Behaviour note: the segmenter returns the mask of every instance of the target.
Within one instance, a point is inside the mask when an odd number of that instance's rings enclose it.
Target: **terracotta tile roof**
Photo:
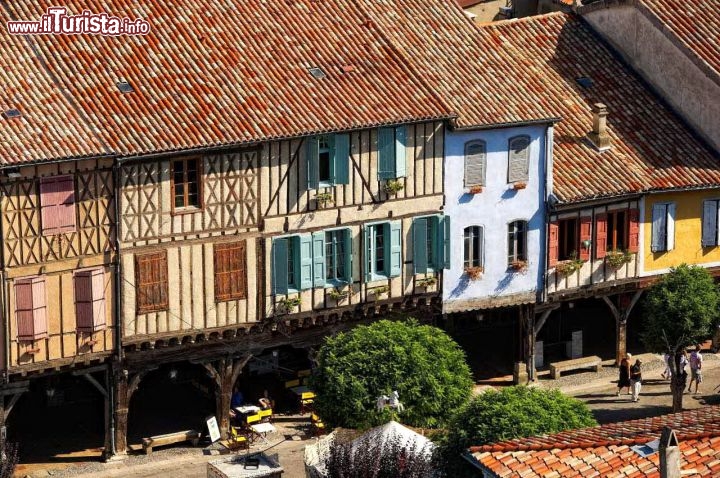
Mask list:
[[[459,128],[488,127],[500,124],[562,118],[555,131],[554,191],[561,201],[568,202],[653,190],[720,185],[717,154],[696,138],[680,118],[673,114],[636,74],[621,63],[600,38],[577,16],[559,13],[501,22],[477,27],[450,2],[433,0],[401,0],[379,3],[372,0],[362,0],[365,10],[375,19],[406,59],[459,115],[457,122]],[[608,126],[613,147],[601,154],[583,140],[592,123],[591,105],[598,102],[606,104],[609,110]],[[583,88],[575,80],[584,76],[592,79],[593,87]]]
[[[659,477],[657,452],[644,458],[630,448],[635,445],[645,444],[660,437],[664,427],[669,426],[674,429],[679,440],[682,453],[681,468],[685,470],[695,469],[695,473],[683,476],[704,477],[720,477],[720,406],[710,406],[703,408],[652,418],[615,423],[596,427],[568,431],[553,435],[513,440],[471,448],[475,460],[497,475],[503,477],[522,477],[526,478],[554,476],[563,477]]]
[[[685,48],[701,62],[708,66],[716,75],[720,77],[720,0],[694,0],[690,2],[678,0],[637,0],[640,4],[648,9],[663,25],[663,31],[667,34],[673,34]]]
[[[22,116],[15,118],[7,118],[0,116],[0,163],[19,163],[30,161],[70,157],[95,156],[103,154],[105,150],[95,133],[81,120],[81,115],[64,93],[54,82],[51,76],[36,57],[24,38],[8,35],[5,26],[8,19],[6,12],[0,7],[0,23],[4,32],[0,37],[0,83],[2,90],[0,97],[0,113],[16,108]]]
[[[62,3],[72,14],[86,10],[149,20],[153,30],[146,36],[105,37],[88,35],[55,35],[35,36],[30,39],[51,72],[87,114],[91,126],[97,129],[112,151],[125,155],[250,142],[322,132],[452,116],[448,110],[409,68],[373,25],[368,23],[352,0],[272,2],[261,0],[170,0],[161,2],[148,0],[69,0]],[[37,20],[55,0],[2,2],[16,20]],[[115,85],[120,77],[127,79],[136,92],[122,95]],[[51,96],[52,85],[33,85],[34,94]],[[9,77],[11,88],[22,89],[28,86],[22,77]],[[314,79],[307,70],[311,67],[323,68],[327,78]],[[15,62],[14,50],[3,48],[4,63]],[[71,121],[75,114],[66,107],[57,114]],[[3,42],[18,43],[20,38],[13,38],[3,29]],[[62,103],[60,95],[53,95],[48,108]],[[0,156],[5,157],[10,153],[0,147]],[[74,150],[64,148],[67,156]]]

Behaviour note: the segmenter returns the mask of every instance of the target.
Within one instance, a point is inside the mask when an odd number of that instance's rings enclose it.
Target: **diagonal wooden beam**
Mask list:
[[[630,314],[642,295],[643,291],[642,289],[636,291],[628,306],[623,312],[622,319],[620,320],[626,321],[629,317]]]
[[[602,300],[606,303],[616,321],[621,320],[621,316],[620,312],[613,302],[610,300],[608,296],[602,296]]]
[[[560,304],[557,304],[552,307],[548,309],[543,310],[541,314],[539,319],[535,322],[534,329],[534,334],[537,336],[544,325],[549,316],[552,312],[560,307]]]
[[[24,392],[18,392],[12,396],[9,402],[5,407],[4,414],[4,422],[2,423],[6,423],[9,415],[15,405],[21,396]]]
[[[108,393],[105,389],[92,375],[88,374],[83,374],[84,377],[102,394],[104,398],[108,399]]]

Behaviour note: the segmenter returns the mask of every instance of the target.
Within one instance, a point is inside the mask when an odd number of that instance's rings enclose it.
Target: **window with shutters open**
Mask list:
[[[215,290],[215,298],[216,302],[232,300],[246,299],[247,289],[246,246],[246,241],[241,241],[222,244],[217,244],[214,246]]]
[[[527,221],[514,221],[508,224],[508,263],[511,264],[514,262],[527,261]]]
[[[675,207],[675,203],[660,203],[652,205],[652,220],[651,231],[652,235],[651,242],[651,252],[662,252],[669,251],[674,249],[674,235]]]
[[[42,231],[43,236],[75,231],[76,226],[74,179],[72,175],[64,175],[40,179],[40,196]]]
[[[718,238],[719,234],[718,233],[720,225],[720,200],[716,199],[704,200],[703,205],[702,230],[702,247],[712,247],[720,245]]]
[[[397,126],[399,127],[379,128],[378,131],[377,148],[378,154],[378,179],[383,180],[399,178],[406,175],[406,126]]]
[[[93,333],[106,328],[106,310],[105,293],[106,287],[105,276],[103,268],[95,268],[95,269],[76,271],[73,278],[74,282],[75,307],[76,317],[76,331],[82,333]]]
[[[307,139],[306,162],[307,160],[308,189],[316,189],[326,187],[331,187],[338,184],[349,184],[350,138],[349,134],[337,134],[312,137]]]
[[[469,188],[475,186],[485,186],[486,163],[487,159],[486,149],[486,145],[485,141],[476,140],[465,143],[464,171],[464,187]]]
[[[628,241],[628,231],[627,214],[625,210],[620,210],[616,211],[610,211],[606,214],[607,226],[607,237],[606,242],[608,250],[623,251],[627,249]]]
[[[168,306],[168,274],[167,255],[166,251],[153,253],[136,255],[136,291],[137,313],[140,314],[163,310],[167,310]]]
[[[366,261],[365,268],[367,281],[378,280],[390,277],[395,277],[400,275],[402,259],[401,240],[401,221],[393,221],[388,223],[374,224],[365,226],[365,241]]]
[[[509,139],[508,181],[510,183],[528,181],[530,150],[530,138],[527,136],[520,136]]]
[[[578,227],[579,222],[577,218],[571,218],[558,221],[558,260],[562,261],[565,260],[578,259],[579,241],[579,225]]]
[[[429,216],[427,217],[414,218],[412,226],[413,252],[413,265],[415,274],[423,274],[435,271],[444,267],[444,237],[443,216]]]
[[[464,268],[477,267],[484,267],[484,255],[483,228],[480,226],[470,226],[464,229]]]
[[[173,198],[173,211],[179,210],[179,212],[189,208],[193,211],[201,207],[201,203],[200,158],[188,158],[186,159],[176,160],[172,161],[172,184],[174,197]]]
[[[16,306],[15,308],[17,323],[17,340],[21,342],[27,342],[46,338],[48,329],[47,323],[46,306],[46,301],[45,278],[41,276],[18,279],[14,283],[15,301]]]

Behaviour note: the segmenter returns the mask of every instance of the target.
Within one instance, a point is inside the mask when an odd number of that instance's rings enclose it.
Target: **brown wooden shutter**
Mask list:
[[[554,221],[549,224],[549,228],[548,265],[549,267],[553,267],[557,264],[559,255],[559,223],[556,221]]]
[[[246,253],[246,241],[240,241],[238,242],[223,244],[216,244],[214,250],[215,276],[215,298],[218,302],[222,301],[242,299],[246,299],[247,282]]]
[[[628,238],[628,251],[632,253],[637,253],[639,250],[639,234],[640,230],[639,217],[639,209],[630,209],[628,217],[629,217]]]
[[[166,310],[168,306],[167,258],[166,250],[160,252],[145,254],[136,256],[136,291],[137,313],[140,314],[157,311]]]
[[[591,223],[592,221],[590,216],[580,216],[580,231],[579,238],[580,242],[579,247],[579,259],[585,261],[590,260],[590,248],[584,247],[583,243],[586,241],[590,241],[592,237],[591,232]]]
[[[596,259],[601,259],[606,256],[607,244],[607,214],[603,213],[596,215],[596,222],[595,249],[596,253],[595,255]]]

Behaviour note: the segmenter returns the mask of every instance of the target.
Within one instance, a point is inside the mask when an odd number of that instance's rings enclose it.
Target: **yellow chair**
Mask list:
[[[286,389],[295,387],[300,386],[300,380],[298,379],[293,379],[295,380],[286,381],[285,383],[285,387]]]
[[[249,426],[255,423],[259,423],[262,419],[262,417],[258,414],[251,415],[247,415],[246,418],[246,424]]]
[[[300,378],[307,377],[311,375],[311,370],[309,369],[305,369],[307,370],[301,370],[297,372],[297,376]]]
[[[302,414],[306,413],[312,406],[314,402],[315,394],[314,392],[304,392],[301,394],[300,401],[301,408],[300,413]]]
[[[312,433],[314,436],[318,436],[324,433],[325,429],[325,425],[319,416],[313,412],[311,415],[311,421]]]
[[[262,420],[267,419],[267,421],[272,421],[273,411],[272,409],[267,409],[263,410],[260,410],[257,414],[261,419]]]
[[[236,427],[230,426],[230,448],[249,448],[249,442],[248,438],[244,432]]]

